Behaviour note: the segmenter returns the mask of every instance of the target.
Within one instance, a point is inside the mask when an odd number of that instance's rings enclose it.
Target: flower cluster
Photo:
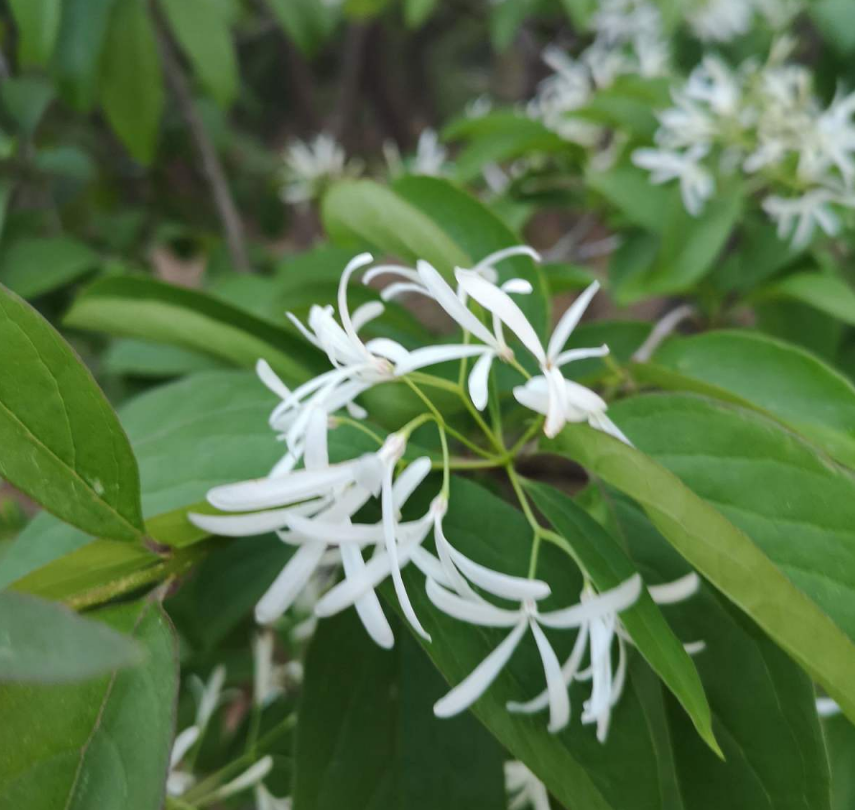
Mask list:
[[[557,47],[551,46],[544,51],[543,59],[555,73],[540,84],[536,96],[528,105],[528,116],[539,120],[566,140],[593,148],[602,141],[603,130],[599,125],[574,114],[590,103],[597,91],[609,87],[621,76],[639,75],[647,78],[666,74],[670,59],[667,42],[664,37],[658,7],[646,0],[606,0],[592,18],[594,41],[575,59]]]
[[[330,182],[337,179],[358,175],[362,169],[362,164],[358,161],[348,159],[342,147],[331,134],[321,133],[308,142],[293,140],[286,149],[283,158],[281,196],[286,203],[295,204],[305,204],[319,197]]]
[[[584,422],[622,441],[629,442],[607,415],[607,405],[595,392],[563,377],[562,367],[579,359],[605,356],[608,347],[564,348],[599,285],[593,284],[564,312],[545,346],[513,296],[530,294],[532,285],[519,277],[501,281],[497,266],[513,256],[539,257],[531,248],[520,246],[497,251],[470,268],[457,268],[453,288],[431,264],[420,260],[414,268],[377,264],[362,275],[366,284],[381,276],[393,277],[380,296],[386,301],[410,294],[428,297],[465,331],[464,341],[409,349],[387,337],[361,338],[360,331],[383,313],[384,305],[376,300],[350,312],[347,293],[352,274],[373,264],[368,254],[357,256],[344,268],[338,292],[338,318],[332,307],[312,306],[307,325],[290,316],[302,335],[326,355],[332,368],[291,391],[263,360],[257,365],[260,378],[280,400],[269,420],[286,447],[284,457],[265,478],[214,487],[207,500],[225,515],[190,515],[195,524],[218,535],[243,536],[275,531],[283,542],[294,547],[294,554],[256,606],[256,619],[263,625],[276,621],[315,582],[318,571],[340,566],[344,577],[315,598],[314,613],[323,618],[353,606],[370,637],[384,649],[394,645],[393,633],[375,590],[390,578],[403,615],[425,642],[431,640],[412,603],[401,572],[410,564],[425,576],[427,598],[441,613],[472,625],[508,629],[506,639],[434,708],[444,718],[465,710],[488,689],[527,632],[532,633],[543,663],[547,691],[525,703],[509,703],[511,712],[534,712],[549,707],[549,729],[555,733],[570,723],[569,687],[573,682],[591,681],[591,696],[584,706],[582,722],[596,725],[598,739],[605,740],[611,709],[622,692],[626,669],[625,642],[629,639],[617,616],[637,601],[644,587],[638,575],[600,594],[586,577],[580,603],[560,610],[541,610],[540,603],[551,594],[548,583],[487,568],[462,553],[445,534],[444,521],[449,505],[449,457],[445,419],[417,383],[453,386],[476,421],[486,427],[479,414],[489,405],[491,371],[495,363],[508,363],[527,379],[512,391],[518,403],[539,415],[532,427],[554,437],[569,422]],[[430,409],[386,437],[376,451],[331,463],[328,433],[339,423],[368,416],[356,399],[371,387],[401,382],[410,386]],[[405,459],[410,433],[428,421],[434,421],[442,439],[443,461],[434,463],[428,456]],[[443,485],[423,514],[405,521],[401,512],[435,465],[443,469]],[[421,370],[450,360],[463,362],[460,376],[472,359],[466,390]],[[571,657],[561,666],[544,630],[577,632]],[[539,370],[533,377],[517,359],[507,333],[512,333]],[[697,579],[675,584],[679,596],[689,596]],[[373,520],[360,519],[369,504],[377,505]],[[612,647],[619,646],[618,667],[612,667]],[[497,606],[492,600],[511,601],[516,607]],[[432,532],[435,552],[424,546]],[[487,312],[489,327],[475,312]]]
[[[801,11],[802,3],[798,0],[703,0],[687,14],[687,20],[692,31],[699,40],[712,42],[726,43],[745,35],[754,27],[758,19],[774,30],[781,30]]]
[[[756,178],[767,192],[762,204],[767,215],[777,224],[780,238],[791,238],[794,248],[807,246],[817,226],[828,235],[837,234],[840,224],[837,207],[855,207],[855,94],[838,93],[826,108],[815,95],[810,70],[787,60],[793,43],[780,39],[764,64],[750,59],[735,71],[718,57],[707,55],[682,86],[673,92],[674,106],[659,115],[660,127],[656,135],[657,149],[636,149],[632,161],[650,171],[654,184],[678,179],[686,209],[697,216],[716,190],[715,174],[728,175],[739,169]]]

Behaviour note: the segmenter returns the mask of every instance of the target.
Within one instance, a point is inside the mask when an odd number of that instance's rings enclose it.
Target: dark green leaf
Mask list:
[[[150,163],[154,156],[164,98],[160,60],[154,27],[145,0],[115,0],[106,38],[102,64],[101,99],[107,117],[113,129],[135,159],[144,164]]]
[[[796,347],[754,333],[741,331],[722,331],[668,341],[654,356],[654,366],[637,368],[641,377],[665,388],[705,393],[759,409],[775,417],[812,440],[834,457],[850,466],[855,466],[855,387],[844,377],[810,354]],[[661,375],[659,366],[666,370]]]
[[[838,715],[824,720],[823,726],[831,771],[832,810],[851,810],[855,805],[855,726],[843,716]]]
[[[116,669],[139,664],[143,656],[140,647],[125,636],[100,623],[81,617],[58,605],[22,594],[0,593],[0,681],[51,683],[82,680]]]
[[[0,444],[4,448],[0,462],[0,476],[13,483],[62,519],[91,533],[123,540],[137,539],[142,528],[137,465],[127,439],[111,407],[85,367],[53,328],[21,299],[0,287],[0,340],[4,353],[4,371],[0,378]]]
[[[632,637],[634,644],[683,706],[703,739],[715,753],[721,753],[711,726],[710,708],[695,666],[648,593],[644,591],[636,604],[621,614],[621,619]],[[567,496],[553,488],[532,483],[527,486],[535,503],[555,530],[568,541],[598,589],[602,591],[614,588],[638,572],[632,561],[620,547],[590,516]]]
[[[245,312],[204,294],[140,277],[116,277],[101,280],[88,287],[77,299],[65,318],[66,326],[103,331],[113,334],[172,344],[221,358],[239,366],[253,367],[259,358],[264,358],[288,381],[302,380],[317,355],[309,344],[284,329],[280,329]]]
[[[842,279],[828,274],[813,272],[801,272],[787,277],[781,281],[762,289],[758,294],[763,298],[781,298],[794,300],[806,304],[850,325],[855,325],[855,291]]]
[[[648,172],[627,163],[619,163],[605,171],[589,171],[585,178],[587,186],[602,196],[622,214],[629,222],[655,233],[661,232],[667,220],[667,213],[674,205],[680,205],[679,200],[673,193],[673,189],[651,185]]]
[[[855,666],[855,644],[822,609],[835,604],[838,614],[846,610],[845,601],[832,599],[830,592],[838,587],[818,582],[808,573],[817,563],[808,562],[802,577],[793,566],[784,571],[766,556],[770,549],[754,531],[750,536],[728,519],[728,515],[742,527],[756,518],[754,514],[739,515],[713,498],[714,505],[687,487],[677,476],[643,453],[589,427],[569,425],[548,447],[577,461],[592,473],[641,504],[659,530],[691,564],[760,625],[855,717],[855,686],[849,674]],[[803,496],[792,506],[767,479],[769,470],[784,470],[786,465],[770,461],[751,471],[740,459],[756,444],[758,459],[767,451],[763,446],[767,440],[786,453],[795,452],[814,471],[824,470],[843,488],[842,471],[832,470],[829,463],[815,456],[794,438],[783,435],[772,422],[757,428],[749,423],[744,431],[751,436],[729,432],[735,425],[723,429],[710,420],[718,409],[690,397],[636,397],[613,409],[618,424],[645,450],[655,450],[654,442],[666,443],[666,436],[685,443],[681,456],[660,455],[663,462],[693,464],[700,478],[710,467],[710,460],[715,458],[715,442],[731,443],[735,454],[729,470],[731,490],[750,489],[757,498],[765,498],[767,513],[775,515],[784,504],[790,509],[803,507]],[[801,534],[793,554],[814,559]],[[819,606],[793,583],[797,575],[800,586],[810,586],[815,596],[824,596]],[[697,414],[700,407],[705,413],[690,430],[679,421]],[[799,533],[801,524],[776,522],[772,516],[769,526],[790,525]],[[848,556],[844,543],[838,543],[834,552]],[[641,421],[643,412],[651,413],[650,423],[644,426]],[[750,418],[738,413],[737,423]],[[831,494],[824,491],[823,498],[827,504]],[[836,583],[842,574],[832,571]]]
[[[63,286],[78,278],[97,265],[98,256],[85,244],[70,237],[22,238],[10,244],[0,255],[0,282],[24,298],[33,298]]]
[[[161,0],[161,5],[165,12],[173,33],[191,61],[202,83],[220,106],[227,107],[234,99],[237,93],[239,80],[237,60],[227,19],[222,9],[208,0]]]
[[[177,648],[169,622],[158,603],[144,602],[106,609],[96,616],[113,630],[133,636],[147,651],[147,662],[141,666],[75,685],[5,685],[0,693],[3,722],[0,728],[0,807],[23,808],[27,810],[90,810],[94,808],[123,808],[127,810],[160,810],[164,800],[164,785],[172,740],[175,699],[178,685]]]
[[[165,378],[181,376],[197,372],[225,368],[224,364],[207,354],[179,347],[132,339],[119,339],[111,343],[102,359],[102,366],[105,373],[138,377]]]
[[[444,693],[443,682],[416,643],[399,631],[399,641],[395,651],[384,651],[368,639],[352,611],[321,623],[309,652],[297,740],[295,804],[305,810],[369,810],[405,810],[467,810],[471,808],[498,810],[505,807],[501,749],[470,716],[441,721],[433,716],[431,704]],[[348,672],[344,682],[335,673]]]
[[[430,17],[434,13],[438,6],[438,0],[405,0],[404,5],[404,13],[405,21],[408,27],[414,29],[420,28]]]
[[[62,0],[8,0],[17,27],[19,36],[18,53],[22,66],[45,66],[52,55],[60,24]]]
[[[67,102],[79,111],[86,112],[91,110],[97,98],[99,78],[99,66],[105,43],[105,37],[112,9],[116,0],[64,0],[62,7],[62,21],[53,64],[53,72],[57,79],[60,91]]]
[[[329,38],[335,28],[335,16],[329,7],[315,0],[266,0],[283,29],[302,52],[308,56],[313,56]]]
[[[5,110],[17,126],[19,132],[26,136],[32,136],[42,119],[44,114],[54,97],[54,91],[50,82],[41,77],[29,76],[18,77],[5,79],[0,86],[0,99]]]

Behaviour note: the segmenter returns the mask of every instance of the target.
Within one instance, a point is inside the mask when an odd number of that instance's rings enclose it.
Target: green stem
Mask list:
[[[349,426],[354,428],[373,439],[378,445],[382,446],[384,442],[383,438],[379,436],[376,432],[372,430],[366,425],[358,420],[349,417],[337,416],[334,418],[336,423]]]

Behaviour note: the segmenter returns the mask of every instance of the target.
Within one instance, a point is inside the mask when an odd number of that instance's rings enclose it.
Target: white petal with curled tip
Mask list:
[[[200,730],[196,725],[188,727],[178,734],[175,739],[173,745],[170,758],[170,767],[174,768],[179,764],[190,749],[195,744],[199,737]]]
[[[364,325],[382,315],[385,309],[382,303],[377,301],[370,301],[363,304],[356,309],[352,316],[352,321],[353,327],[357,333],[361,330]]]
[[[381,275],[387,274],[400,277],[413,282],[419,283],[419,276],[416,270],[406,267],[395,265],[379,265],[370,269],[363,275],[362,280],[363,284],[368,284]]]
[[[258,479],[214,487],[207,494],[208,501],[215,507],[224,511],[246,511],[281,506],[326,494],[333,488],[348,483],[354,479],[356,462],[352,461],[318,470],[299,470],[286,476],[270,479]]]
[[[494,355],[492,351],[483,353],[474,365],[469,375],[468,382],[469,395],[474,405],[479,411],[483,411],[487,405],[489,392],[489,375]]]
[[[497,677],[512,655],[528,628],[528,620],[522,619],[499,645],[460,683],[434,705],[434,714],[441,718],[451,717],[465,710],[482,696]]]
[[[340,279],[338,290],[338,301],[339,315],[346,334],[353,342],[359,344],[359,340],[356,334],[356,330],[350,316],[347,301],[347,287],[350,276],[357,270],[373,261],[373,257],[368,253],[362,253],[350,260],[347,264]]]
[[[640,574],[635,574],[616,587],[603,592],[569,608],[540,613],[538,619],[541,624],[554,628],[568,628],[580,626],[609,614],[616,614],[632,606],[637,600],[640,595],[642,587],[642,580]]]
[[[364,627],[374,641],[384,649],[391,649],[394,644],[394,636],[388,621],[384,614],[376,593],[372,590],[367,590],[355,602],[357,613]],[[346,578],[361,580],[365,574],[365,565],[360,548],[346,545],[341,547],[341,558]]]
[[[490,332],[466,306],[451,287],[429,263],[420,260],[417,266],[420,278],[430,293],[451,318],[457,322],[464,330],[469,332],[484,343],[495,348],[497,347],[495,338]]]
[[[485,268],[491,268],[495,265],[508,258],[516,256],[524,255],[528,256],[536,262],[540,264],[541,258],[539,253],[528,245],[517,245],[510,247],[501,249],[490,254],[479,261],[471,271],[478,272]]]
[[[398,553],[396,533],[396,512],[392,484],[394,462],[387,466],[382,480],[381,507],[383,532],[386,552],[389,558],[392,578],[399,603],[405,616],[417,633],[429,642],[432,638],[423,628],[412,606],[403,581]]]
[[[393,496],[396,509],[402,508],[415,490],[424,480],[431,471],[431,461],[429,457],[425,456],[412,461],[395,480],[393,486]]]
[[[570,719],[570,703],[566,685],[563,678],[561,668],[556,655],[550,643],[536,621],[530,620],[530,626],[540,654],[546,679],[550,714],[548,729],[550,733],[556,733],[566,727]]]
[[[426,591],[429,598],[434,605],[449,616],[464,622],[481,626],[496,627],[511,627],[521,621],[522,613],[518,610],[510,610],[496,607],[486,602],[467,599],[453,593],[440,585],[432,579],[427,579],[426,584]]]
[[[598,281],[593,281],[565,312],[560,319],[550,339],[547,350],[547,356],[554,362],[560,353],[600,286]]]
[[[408,350],[395,341],[387,338],[375,338],[366,343],[366,348],[374,355],[387,359],[394,364],[405,361],[409,354]]]
[[[384,288],[381,293],[381,298],[385,301],[390,301],[406,293],[412,293],[424,295],[430,297],[430,294],[423,284],[411,282],[395,282]]]
[[[572,362],[585,359],[605,357],[611,352],[606,344],[600,347],[571,349],[563,352],[554,360],[554,364],[559,367]]]
[[[464,358],[488,354],[493,355],[493,349],[479,344],[450,344],[425,347],[409,352],[407,357],[397,364],[395,368],[395,376],[401,376],[416,370],[441,363]]]
[[[456,274],[458,282],[465,293],[496,316],[512,331],[539,362],[544,363],[546,359],[542,344],[533,327],[516,303],[501,289],[472,272],[458,270]]]
[[[273,370],[265,359],[259,359],[256,364],[256,373],[262,383],[272,392],[284,400],[290,396],[290,390]]]
[[[700,586],[700,577],[693,572],[670,583],[648,586],[648,591],[655,602],[660,605],[677,603],[689,598],[697,592]]]
[[[509,575],[486,567],[470,559],[450,544],[448,544],[449,553],[454,564],[472,583],[497,596],[513,601],[523,601],[527,599],[540,600],[549,596],[551,592],[550,586],[544,581]]]
[[[324,543],[308,542],[301,545],[256,605],[255,616],[259,624],[268,624],[279,618],[290,606],[305,586],[320,562],[326,549]]]

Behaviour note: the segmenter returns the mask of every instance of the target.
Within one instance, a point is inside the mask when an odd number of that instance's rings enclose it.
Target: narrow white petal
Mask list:
[[[479,411],[483,411],[487,405],[489,393],[489,375],[494,355],[492,352],[485,352],[475,363],[469,375],[468,382],[469,395],[474,405]]]
[[[429,581],[432,580],[449,590],[454,587],[452,582],[448,577],[446,572],[440,560],[427,550],[420,546],[413,549],[411,555],[412,561],[418,570],[422,572]]]
[[[626,609],[636,602],[641,592],[642,586],[642,580],[640,574],[635,574],[616,587],[603,592],[569,608],[539,614],[539,621],[548,627],[561,628],[579,627],[583,624],[610,614],[614,614]]]
[[[671,604],[685,600],[697,592],[700,586],[700,579],[696,573],[693,572],[673,582],[659,585],[648,586],[648,591],[656,604]]]
[[[406,293],[413,293],[431,297],[430,293],[424,285],[420,283],[408,282],[397,282],[389,285],[382,290],[381,297],[384,301],[390,301]]]
[[[266,533],[280,529],[288,525],[288,517],[320,508],[326,502],[318,500],[307,505],[303,503],[297,507],[290,507],[241,515],[210,515],[190,513],[187,516],[191,523],[212,534],[228,537],[249,537]]]
[[[391,649],[394,644],[394,636],[388,621],[384,614],[376,593],[372,590],[368,590],[354,602],[357,613],[364,627],[374,641],[381,647],[385,649]],[[345,545],[341,547],[341,558],[345,576],[360,581],[365,574],[366,566],[359,548],[355,546]]]
[[[546,419],[544,427],[544,431],[547,437],[554,438],[563,428],[566,422],[565,393],[564,380],[559,369],[553,368],[545,372],[548,388],[548,397]]]
[[[370,301],[363,304],[356,309],[352,315],[352,324],[357,334],[362,328],[366,324],[382,315],[385,309],[382,303],[378,301]]]
[[[500,319],[512,331],[539,362],[543,363],[546,359],[541,342],[533,327],[517,304],[502,290],[479,276],[465,271],[458,271],[456,275],[461,288],[472,298]]]
[[[432,579],[427,579],[426,584],[426,591],[429,598],[436,607],[448,615],[461,621],[481,626],[498,627],[510,627],[520,622],[521,614],[519,610],[510,610],[496,607],[486,602],[478,602],[464,598],[447,590]]]
[[[387,338],[374,338],[366,344],[366,348],[374,355],[387,359],[394,364],[401,362],[405,362],[409,355],[409,353],[402,345],[395,341]]]
[[[304,454],[305,466],[307,470],[322,470],[329,467],[329,461],[327,435],[328,425],[328,416],[326,411],[320,408],[312,408],[309,414],[304,441]]]
[[[560,353],[554,362],[556,366],[562,366],[571,362],[586,359],[603,357],[609,355],[609,348],[606,344],[600,347],[572,349]]]
[[[492,356],[492,349],[479,344],[450,344],[444,345],[430,346],[410,351],[407,357],[395,365],[395,376],[401,376],[416,370],[441,363],[486,354]]]
[[[435,268],[425,261],[419,261],[417,266],[420,278],[435,299],[451,318],[457,322],[464,330],[469,332],[484,343],[496,349],[496,343],[495,338],[489,331],[467,307],[460,299],[452,288],[448,285]]]
[[[523,255],[528,256],[537,263],[541,263],[541,257],[539,253],[528,245],[518,245],[498,250],[490,254],[479,261],[472,270],[478,272],[485,268],[491,268],[495,265],[508,258],[515,256]]]
[[[272,392],[284,400],[288,398],[291,392],[289,388],[287,387],[264,359],[259,359],[256,364],[256,373],[262,383]]]
[[[369,270],[363,275],[362,280],[363,284],[368,284],[374,280],[379,276],[385,274],[397,276],[415,282],[419,281],[418,273],[414,269],[406,267],[394,265],[377,265]]]
[[[626,436],[610,418],[605,413],[597,412],[589,415],[588,421],[591,426],[621,441],[631,447],[635,446]]]
[[[832,699],[828,697],[820,697],[816,699],[816,708],[820,717],[830,717],[841,713],[840,706]]]
[[[531,283],[524,279],[514,278],[507,281],[501,284],[501,289],[508,294],[530,294],[534,291]]]
[[[351,524],[346,518],[335,520],[314,519],[298,516],[290,516],[287,521],[288,526],[294,534],[302,538],[337,546],[351,545],[355,546],[375,544],[383,541],[383,529],[381,524]]]
[[[449,544],[448,547],[452,560],[459,570],[474,584],[495,595],[513,601],[540,600],[549,596],[551,592],[550,586],[544,581],[509,575],[486,567],[470,559]]]
[[[431,459],[425,456],[417,459],[408,465],[404,471],[398,476],[393,485],[393,494],[395,506],[397,510],[401,509],[415,490],[424,480],[431,471]]]
[[[551,336],[547,350],[548,357],[553,361],[557,358],[594,296],[600,288],[599,281],[593,281],[563,314]]]
[[[566,727],[570,719],[570,701],[560,665],[553,649],[548,640],[536,621],[530,620],[530,626],[541,657],[547,684],[547,688],[550,711],[550,718],[548,729],[550,733],[556,733]]]
[[[286,312],[286,316],[302,335],[305,339],[318,348],[321,348],[317,338],[292,312]]]
[[[696,641],[694,642],[688,642],[683,645],[686,652],[691,656],[698,654],[706,649],[706,642],[702,641]]]
[[[393,582],[397,596],[403,612],[413,628],[427,641],[431,640],[430,635],[425,631],[416,615],[409,598],[402,578],[397,546],[396,531],[396,513],[392,485],[393,464],[388,464],[384,474],[382,485],[382,519],[385,547],[389,558]]]
[[[258,783],[267,776],[272,769],[273,765],[273,760],[271,756],[267,755],[255,763],[233,780],[220,787],[212,794],[212,798],[223,799],[236,794]]]
[[[324,554],[325,548],[323,543],[310,542],[301,546],[295,553],[257,604],[255,610],[255,617],[259,624],[268,624],[279,618],[290,606],[305,586]]]
[[[456,715],[465,710],[481,697],[497,677],[512,655],[526,631],[529,623],[524,620],[519,622],[503,641],[460,683],[434,705],[434,713],[437,717],[446,718]]]
[[[347,462],[320,470],[300,470],[279,478],[271,479],[256,479],[212,488],[207,495],[209,503],[219,509],[226,511],[245,511],[275,507],[325,494],[333,488],[353,480],[354,472],[354,462]]]
[[[189,727],[178,734],[175,739],[173,745],[170,760],[170,767],[175,768],[183,759],[189,750],[195,744],[199,737],[200,733],[200,729],[195,725]]]
[[[350,260],[343,271],[339,284],[338,291],[338,302],[339,314],[342,324],[347,335],[354,343],[359,343],[355,328],[351,319],[348,308],[347,299],[347,287],[350,276],[357,270],[373,261],[373,257],[368,253],[362,253]]]

